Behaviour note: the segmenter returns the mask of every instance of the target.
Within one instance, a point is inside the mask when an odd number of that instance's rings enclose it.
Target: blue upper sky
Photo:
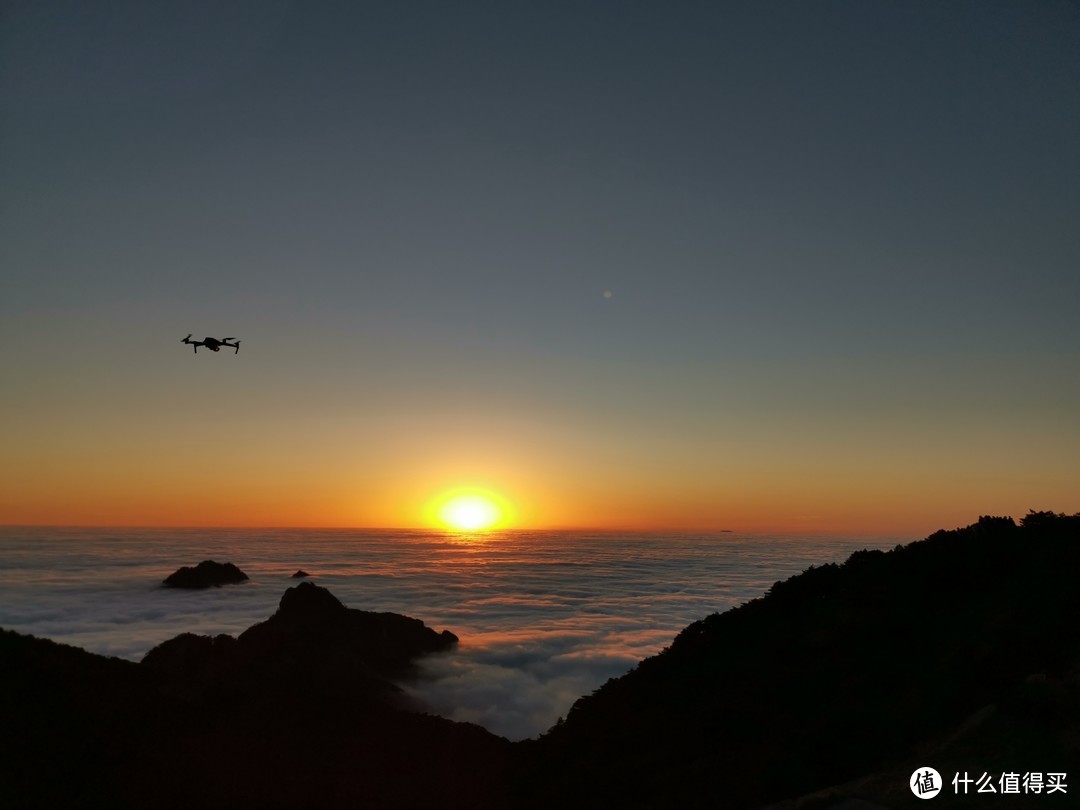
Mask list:
[[[82,436],[88,407],[105,446],[135,441],[116,415],[137,412],[149,431],[175,423],[176,407],[242,407],[279,426],[338,418],[398,424],[406,413],[438,423],[438,435],[513,434],[542,423],[591,460],[640,445],[634,464],[686,468],[715,455],[805,472],[831,453],[844,456],[846,474],[877,470],[905,447],[931,466],[994,443],[1009,454],[1036,447],[1047,481],[1028,471],[1003,481],[989,508],[1008,492],[1080,492],[1080,147],[1080,8],[1069,2],[232,2],[7,3],[0,19],[0,336],[9,356],[0,374],[7,425],[48,424]],[[189,332],[246,339],[241,390],[173,371],[178,339]]]

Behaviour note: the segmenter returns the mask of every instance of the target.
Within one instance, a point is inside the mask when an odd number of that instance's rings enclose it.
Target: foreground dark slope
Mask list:
[[[182,635],[158,646],[138,664],[0,630],[0,808],[242,808],[757,807],[781,801],[783,810],[823,810],[850,796],[893,808],[921,805],[906,787],[914,767],[930,765],[949,778],[954,771],[1074,772],[1080,757],[1080,518],[1033,512],[1017,527],[1011,519],[992,518],[888,552],[858,552],[842,565],[825,565],[775,585],[765,597],[687,627],[668,650],[575,704],[568,718],[540,740],[513,745],[480,728],[420,714],[393,681],[407,675],[418,655],[451,647],[456,639],[403,616],[348,610],[326,590],[307,583],[287,591],[276,614],[235,638]],[[937,797],[935,807],[1065,807],[1076,797],[1072,795]]]
[[[568,799],[603,807],[753,807],[878,773],[868,799],[918,803],[905,788],[907,776],[922,763],[913,759],[954,734],[975,713],[1005,707],[984,729],[961,734],[944,760],[975,769],[1066,771],[1080,759],[1076,704],[1076,666],[1080,649],[1080,518],[1033,512],[1018,526],[1009,518],[985,518],[965,529],[938,532],[926,540],[887,552],[859,551],[841,565],[825,565],[775,585],[765,597],[689,625],[666,651],[576,703],[566,720],[533,745],[534,769],[518,802],[538,807]],[[1011,745],[1013,760],[1002,761],[1001,745]]]
[[[237,637],[181,635],[152,649],[139,665],[8,631],[0,633],[0,808],[364,808],[479,808],[503,806],[510,743],[477,727],[421,714],[392,680],[407,674],[417,656],[450,647],[457,639],[401,615],[349,610],[326,590],[307,583],[287,590],[275,615]]]

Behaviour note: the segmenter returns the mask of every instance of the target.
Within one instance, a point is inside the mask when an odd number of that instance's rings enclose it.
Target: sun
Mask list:
[[[479,530],[488,528],[497,522],[499,516],[497,507],[490,501],[478,496],[463,495],[455,498],[446,503],[440,512],[441,519],[450,527],[465,530]]]
[[[468,532],[480,532],[502,527],[511,520],[511,509],[505,499],[494,493],[482,489],[469,488],[455,490],[444,494],[435,500],[427,510],[434,523],[453,531]]]

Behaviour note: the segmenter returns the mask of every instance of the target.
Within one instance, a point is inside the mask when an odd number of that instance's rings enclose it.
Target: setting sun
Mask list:
[[[450,527],[467,530],[476,530],[490,527],[498,518],[498,511],[493,503],[477,496],[463,496],[453,500],[444,506],[441,512],[442,518]]]
[[[437,524],[454,531],[482,531],[502,527],[511,521],[511,507],[501,496],[480,489],[459,489],[442,495],[429,508],[429,513]]]

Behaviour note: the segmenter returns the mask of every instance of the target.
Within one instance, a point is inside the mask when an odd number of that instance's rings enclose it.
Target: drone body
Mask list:
[[[202,346],[209,349],[214,352],[218,352],[224,346],[234,348],[238,354],[240,341],[234,338],[217,339],[212,337],[207,337],[200,341],[193,341],[190,339],[192,335],[190,334],[182,340],[182,343],[193,345],[193,351],[197,354],[198,347]],[[235,343],[229,343],[230,340],[235,340]]]

